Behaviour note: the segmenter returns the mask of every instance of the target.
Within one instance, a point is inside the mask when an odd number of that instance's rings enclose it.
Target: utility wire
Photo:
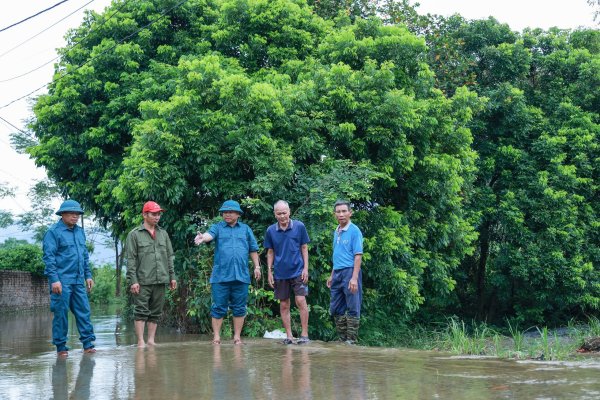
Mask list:
[[[5,28],[1,29],[0,28],[0,32],[4,31],[10,28],[20,24],[43,13],[52,9],[63,3],[67,2],[69,0],[64,0],[60,2],[51,7],[46,9],[19,22],[13,24]]]
[[[124,41],[135,35],[141,31],[152,25],[161,19],[167,14],[174,9],[179,7],[185,3],[190,0],[184,0],[179,3],[163,13],[161,16],[151,22],[133,33],[127,36],[106,50],[82,64],[49,83],[45,84],[29,93],[14,100],[1,107],[0,108],[1,109],[5,108],[14,103],[42,89],[47,86],[60,80],[76,71],[91,62],[110,51],[120,44]]]
[[[51,28],[75,13],[94,1],[95,0],[90,1],[60,20],[55,23],[42,31],[9,50],[2,54],[0,54],[0,58],[7,54],[24,44]]]
[[[28,183],[22,180],[7,172],[1,169],[0,168],[0,172],[3,172],[15,179],[17,179],[19,181],[31,186],[31,183]]]
[[[83,38],[78,42],[76,43],[69,49],[66,51],[71,51],[81,43],[87,40],[92,33],[96,31],[113,17],[116,13],[120,12],[123,7],[128,4],[132,0],[127,0],[124,4],[107,19],[103,22],[97,27],[91,31]],[[0,83],[6,82],[22,77],[31,73],[47,65],[60,58],[60,55],[34,69],[20,75],[4,80],[0,80]]]
[[[0,116],[0,120],[4,121],[6,123],[17,130],[18,131],[24,134],[34,141],[37,141],[37,139],[26,132],[18,128],[14,125],[5,119],[1,117]]]

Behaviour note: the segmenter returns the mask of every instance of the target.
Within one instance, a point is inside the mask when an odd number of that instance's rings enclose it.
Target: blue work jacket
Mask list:
[[[210,284],[235,281],[239,281],[247,284],[251,283],[250,279],[248,257],[249,259],[249,252],[259,251],[259,247],[250,227],[244,223],[238,222],[232,227],[224,221],[212,225],[207,233],[213,237],[213,242],[215,246],[214,263]]]
[[[48,278],[50,284],[60,281],[63,284],[71,284],[84,283],[84,279],[92,279],[92,276],[89,264],[89,254],[86,247],[86,238],[83,229],[77,225],[72,228],[68,228],[61,219],[45,233],[43,241],[43,261],[45,265],[44,275]]]

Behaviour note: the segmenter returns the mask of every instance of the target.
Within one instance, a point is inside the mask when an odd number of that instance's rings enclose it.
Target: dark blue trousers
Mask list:
[[[353,274],[353,267],[338,270],[334,270],[331,285],[331,294],[330,311],[332,316],[344,315],[347,311],[348,316],[353,318],[360,317],[361,306],[362,302],[362,268],[359,272],[357,282],[358,288],[356,293],[352,294],[348,286]]]
[[[50,309],[54,314],[52,328],[53,339],[52,343],[57,346],[57,352],[70,350],[66,346],[68,330],[68,315],[69,309],[73,313],[80,336],[79,340],[82,342],[84,349],[93,347],[92,342],[96,339],[93,330],[90,317],[90,310],[88,298],[84,284],[79,283],[77,284],[63,284],[61,296],[51,292],[51,300]]]

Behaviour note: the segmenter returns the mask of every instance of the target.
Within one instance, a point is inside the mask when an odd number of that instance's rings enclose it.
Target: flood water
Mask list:
[[[227,339],[222,346],[210,346],[210,336],[173,334],[167,328],[159,328],[156,347],[136,348],[133,324],[121,323],[115,308],[106,307],[93,309],[93,322],[96,333],[98,354],[83,354],[74,321],[71,325],[68,345],[71,349],[68,358],[58,359],[51,341],[51,312],[40,312],[33,314],[0,316],[0,399],[295,399],[493,399],[508,398],[531,399],[583,399],[600,398],[600,364],[573,362],[558,362],[520,361],[490,358],[476,359],[454,357],[443,353],[405,349],[373,348],[318,342],[302,346],[284,346],[271,339],[246,339],[247,346],[232,346]]]

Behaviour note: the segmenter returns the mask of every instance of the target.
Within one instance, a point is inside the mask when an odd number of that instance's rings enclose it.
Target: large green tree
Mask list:
[[[90,14],[82,27],[67,34],[71,44],[94,32],[77,46],[65,48],[48,95],[40,96],[34,106],[35,118],[31,126],[40,143],[27,151],[70,196],[81,201],[120,236],[140,221],[140,206],[149,199],[157,200],[167,211],[162,219],[178,248],[177,269],[184,282],[179,308],[198,310],[199,320],[208,315],[196,289],[206,287],[206,273],[210,268],[210,254],[192,249],[190,240],[199,225],[203,230],[216,214],[219,203],[233,196],[245,206],[244,221],[252,226],[260,243],[266,227],[273,222],[272,204],[280,198],[289,201],[294,217],[306,222],[311,236],[311,305],[315,311],[315,329],[328,326],[328,292],[324,284],[331,265],[332,204],[339,198],[350,198],[356,210],[355,220],[365,235],[365,316],[371,328],[388,329],[390,317],[396,320],[417,309],[427,299],[430,305],[447,305],[455,285],[451,274],[470,249],[475,235],[465,216],[462,188],[472,183],[476,155],[470,148],[472,137],[467,125],[482,103],[467,89],[457,88],[451,100],[435,87],[435,76],[425,62],[426,44],[403,26],[385,26],[380,19],[339,13],[332,21],[322,19],[305,1],[189,1],[103,56],[95,57],[176,4],[165,0],[127,5],[102,25],[122,5],[118,1],[102,15]]]
[[[572,313],[597,311],[600,305],[600,274],[598,268],[598,222],[599,213],[597,197],[598,167],[598,61],[598,32],[594,30],[529,30],[519,33],[493,19],[468,21],[457,15],[448,18],[413,15],[431,48],[426,59],[436,74],[436,84],[449,95],[466,83],[488,100],[484,112],[477,114],[469,125],[474,136],[473,149],[479,153],[475,185],[464,187],[468,206],[479,234],[475,254],[467,257],[453,275],[458,282],[457,305],[449,310],[490,322],[506,317],[535,322],[563,319]]]

